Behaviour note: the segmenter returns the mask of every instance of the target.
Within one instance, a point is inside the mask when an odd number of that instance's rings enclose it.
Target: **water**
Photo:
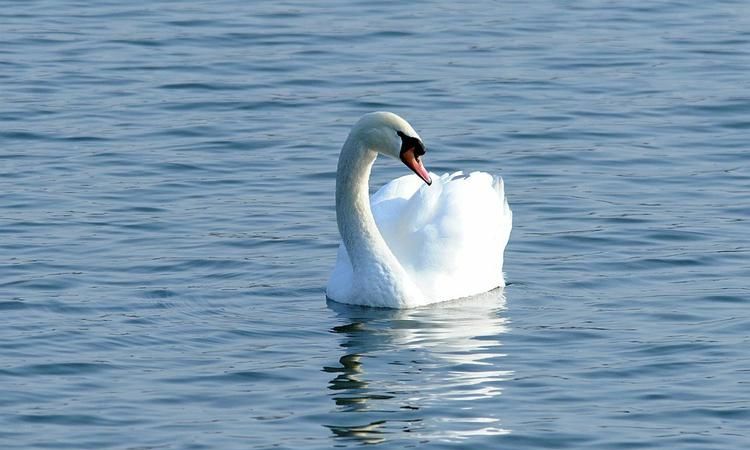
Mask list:
[[[243,2],[5,2],[0,12],[0,301],[0,446],[5,449],[326,449],[336,447],[518,449],[744,449],[749,445],[750,395],[750,285],[750,151],[750,10],[747,2],[489,2]],[[361,113],[389,109],[406,117],[427,141],[427,166],[437,172],[460,169],[493,171],[503,175],[516,222],[506,255],[507,289],[470,301],[408,311],[367,310],[325,303],[324,288],[338,242],[333,205],[335,158],[349,128]],[[408,172],[395,161],[378,161],[373,187]]]

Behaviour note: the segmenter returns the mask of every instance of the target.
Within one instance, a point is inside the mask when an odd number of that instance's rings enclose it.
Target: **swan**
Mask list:
[[[482,172],[464,173],[460,171],[439,176],[427,171],[421,160],[426,150],[421,138],[407,121],[391,112],[375,112],[364,115],[353,127],[340,152],[337,169],[335,199],[337,223],[342,240],[326,291],[327,298],[335,302],[364,306],[394,308],[411,308],[480,294],[505,285],[503,274],[503,253],[512,228],[512,214],[505,196],[502,178]],[[371,198],[369,194],[369,177],[378,153],[401,160],[413,173],[396,179],[383,186]]]

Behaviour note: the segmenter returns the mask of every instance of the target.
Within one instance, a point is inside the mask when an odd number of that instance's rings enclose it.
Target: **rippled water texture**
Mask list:
[[[510,449],[745,449],[750,442],[750,284],[750,4],[745,1],[690,2],[350,1],[248,2],[138,2],[6,1],[0,9],[0,441],[2,449],[328,449],[332,447]],[[516,222],[505,259],[509,287],[478,299],[408,311],[360,309],[325,303],[324,288],[338,245],[332,196],[337,154],[352,122],[371,110],[391,110],[405,116],[427,141],[427,166],[437,172],[460,169],[496,172],[503,175]],[[373,188],[408,171],[395,161],[379,161],[373,173]]]

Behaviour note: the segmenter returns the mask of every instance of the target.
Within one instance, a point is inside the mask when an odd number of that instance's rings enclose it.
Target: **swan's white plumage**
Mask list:
[[[361,166],[340,161],[337,183],[337,218],[343,241],[339,248],[337,260],[327,287],[327,296],[334,301],[359,305],[404,308],[476,295],[504,285],[503,269],[503,254],[512,226],[512,214],[505,197],[502,179],[483,172],[473,172],[467,175],[461,172],[438,176],[430,173],[433,185],[429,186],[415,175],[405,175],[381,187],[369,200],[350,197],[346,183],[357,185],[366,184],[374,157],[366,158],[367,144],[357,151],[358,130],[356,125],[339,158],[366,159],[361,177],[346,177],[340,172]],[[359,259],[354,270],[347,249],[347,241]],[[400,121],[410,127],[404,120],[392,114],[386,118],[401,126]],[[377,229],[366,231],[373,218]],[[390,154],[382,149],[373,149],[381,153]],[[360,245],[360,240],[370,243]],[[367,215],[370,207],[373,215]]]
[[[504,285],[503,271],[503,252],[509,238],[512,224],[512,213],[505,198],[503,179],[481,172],[474,172],[466,176],[461,171],[439,177],[432,173],[433,186],[428,186],[415,175],[406,175],[392,181],[380,188],[371,198],[371,208],[380,233],[390,249],[425,297],[425,304],[472,296]],[[343,242],[339,248],[335,267],[330,279],[328,289],[329,297],[336,301],[336,294],[345,290],[352,282],[353,271]]]

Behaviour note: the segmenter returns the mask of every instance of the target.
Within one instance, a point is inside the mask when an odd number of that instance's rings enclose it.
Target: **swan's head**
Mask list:
[[[352,130],[352,135],[363,142],[366,147],[377,152],[400,160],[430,186],[431,178],[420,158],[426,153],[426,149],[421,139],[417,133],[407,121],[395,114],[388,112],[375,112],[364,115],[357,123]]]

